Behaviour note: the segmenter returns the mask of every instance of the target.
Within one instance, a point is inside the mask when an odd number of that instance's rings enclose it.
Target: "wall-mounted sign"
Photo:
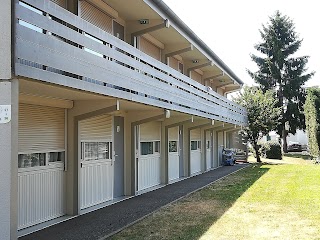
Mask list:
[[[0,105],[0,124],[2,124],[7,123],[11,121],[11,105]]]

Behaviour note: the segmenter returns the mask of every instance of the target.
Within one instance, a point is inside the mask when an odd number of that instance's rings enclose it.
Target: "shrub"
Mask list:
[[[261,149],[260,149],[263,156],[268,159],[282,159],[282,155],[281,146],[278,141],[269,141],[261,144]]]
[[[310,155],[315,158],[319,157],[320,155],[320,89],[315,87],[314,88],[310,88],[307,92],[307,96],[304,108],[306,119],[306,127],[308,134],[308,138],[310,151]]]

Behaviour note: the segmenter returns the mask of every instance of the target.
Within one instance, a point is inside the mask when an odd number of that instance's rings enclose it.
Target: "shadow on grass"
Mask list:
[[[268,167],[261,168],[261,166],[269,164],[265,163],[255,163],[240,172],[230,176],[222,180],[221,183],[215,183],[199,192],[200,199],[207,201],[217,202],[219,206],[217,210],[214,214],[209,214],[203,218],[199,224],[193,227],[188,227],[183,235],[173,237],[172,239],[198,239],[206,233],[208,229],[218,221],[233,205],[254,183],[265,174],[269,171]],[[230,222],[230,227],[234,227],[235,223]]]
[[[296,158],[300,158],[306,160],[312,160],[312,158],[309,154],[295,153],[285,153],[284,156],[289,157]]]
[[[251,164],[248,167],[217,181],[206,187],[186,197],[175,203],[161,209],[152,215],[138,223],[113,236],[111,239],[194,239],[198,239],[207,232],[208,229],[226,213],[241,196],[262,176],[270,169],[267,167],[260,168],[264,164]],[[230,227],[234,227],[234,223],[230,223]]]

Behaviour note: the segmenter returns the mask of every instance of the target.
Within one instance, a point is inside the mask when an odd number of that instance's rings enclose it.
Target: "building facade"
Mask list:
[[[1,29],[0,88],[0,155],[2,167],[0,171],[0,239],[14,239],[52,221],[79,215],[115,202],[220,166],[217,147],[233,142],[227,139],[247,121],[245,109],[227,99],[226,94],[240,89],[243,83],[203,41],[198,38],[161,0],[20,0],[4,0],[0,10]]]

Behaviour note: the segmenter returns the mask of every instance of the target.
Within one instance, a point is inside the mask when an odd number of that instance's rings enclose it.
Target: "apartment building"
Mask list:
[[[0,87],[0,151],[1,155],[0,186],[0,239],[14,239],[41,226],[82,214],[124,199],[221,166],[218,156],[218,147],[231,142],[228,138],[247,122],[246,110],[226,98],[226,94],[240,89],[243,83],[221,59],[200,39],[160,0],[8,0],[3,0],[0,9],[1,30]],[[210,30],[215,27],[207,23]]]

